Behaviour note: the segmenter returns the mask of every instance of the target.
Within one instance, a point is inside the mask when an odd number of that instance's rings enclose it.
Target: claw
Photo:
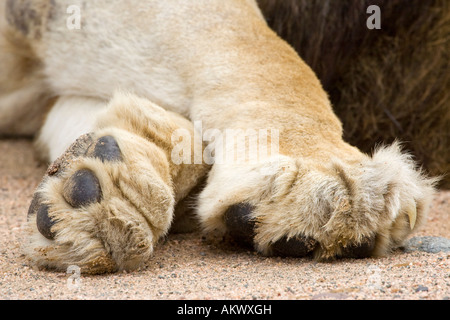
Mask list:
[[[414,227],[416,222],[417,216],[417,209],[415,204],[414,202],[408,207],[407,212],[407,214],[409,218],[410,225],[411,231]]]

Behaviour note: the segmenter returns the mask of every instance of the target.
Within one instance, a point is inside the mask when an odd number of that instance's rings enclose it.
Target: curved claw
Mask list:
[[[409,220],[411,231],[414,227],[416,222],[417,216],[417,210],[416,205],[413,201],[412,204],[407,208],[407,212],[406,212],[409,218]]]

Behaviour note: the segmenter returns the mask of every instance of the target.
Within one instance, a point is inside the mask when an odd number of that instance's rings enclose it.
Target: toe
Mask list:
[[[285,237],[279,240],[272,244],[272,253],[277,256],[288,257],[303,257],[313,252],[317,245],[317,241],[309,237],[299,236],[297,237],[288,239]]]
[[[63,190],[63,196],[65,199],[72,207],[77,208],[101,201],[102,193],[99,181],[98,179],[92,171],[87,169],[83,169],[77,171],[65,182]]]
[[[231,238],[237,243],[241,245],[249,247],[253,247],[254,230],[255,224],[254,220],[252,220],[251,214],[253,210],[252,206],[248,204],[243,203],[231,206],[226,212],[224,216],[227,231]]]

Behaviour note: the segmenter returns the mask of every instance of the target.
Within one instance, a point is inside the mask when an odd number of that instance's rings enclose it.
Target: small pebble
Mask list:
[[[428,291],[428,287],[420,285],[415,289],[415,293],[416,292]]]
[[[405,248],[405,252],[421,251],[429,253],[450,252],[450,239],[442,237],[426,236],[421,237],[413,237],[406,243]]]

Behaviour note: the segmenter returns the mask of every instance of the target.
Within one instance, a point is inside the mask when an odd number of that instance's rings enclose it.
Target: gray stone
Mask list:
[[[403,249],[407,252],[419,251],[423,251],[429,253],[450,252],[450,239],[442,237],[424,236],[422,237],[415,237],[408,240]]]
[[[419,292],[424,291],[428,292],[429,291],[428,287],[420,285],[415,289],[415,292]]]

